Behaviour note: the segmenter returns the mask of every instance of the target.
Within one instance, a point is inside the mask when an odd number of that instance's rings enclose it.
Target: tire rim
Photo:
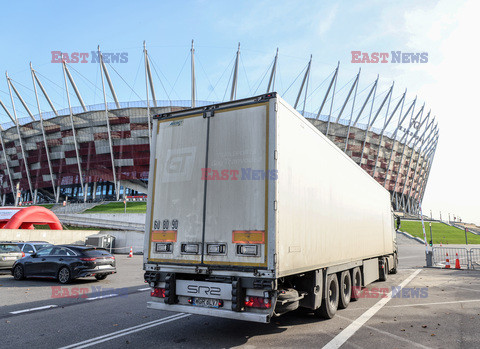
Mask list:
[[[59,272],[59,278],[60,282],[64,283],[68,281],[69,275],[69,273],[68,269],[64,268]]]
[[[350,280],[348,276],[349,275],[345,275],[343,282],[344,286],[344,288],[343,290],[345,298],[347,298],[349,296],[351,289]]]
[[[20,277],[21,279],[22,275],[21,267],[17,266],[15,269],[14,274],[15,272],[15,278],[19,279]]]
[[[333,281],[330,283],[329,292],[329,302],[332,308],[336,307],[335,306],[336,301],[337,297],[337,290],[335,286],[335,284]]]

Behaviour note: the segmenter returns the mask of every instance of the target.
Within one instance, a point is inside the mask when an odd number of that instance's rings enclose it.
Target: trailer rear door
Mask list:
[[[252,104],[214,109],[213,113],[175,116],[158,120],[154,170],[151,214],[150,251],[149,260],[170,263],[248,267],[265,267],[267,259],[267,196],[269,183],[276,179],[276,174],[268,171],[268,101]]]
[[[152,207],[150,214],[150,251],[149,260],[161,262],[199,264],[201,260],[204,195],[204,182],[201,178],[201,170],[205,165],[206,153],[207,123],[202,114],[198,114],[172,119],[158,120],[155,150],[155,159],[153,179]]]
[[[207,177],[204,248],[203,260],[205,264],[245,266],[266,266],[267,238],[267,201],[268,185],[274,175],[268,171],[268,102],[216,111],[210,119],[208,153],[208,173]]]

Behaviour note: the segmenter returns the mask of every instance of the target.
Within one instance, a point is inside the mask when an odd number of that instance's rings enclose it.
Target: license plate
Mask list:
[[[111,268],[111,266],[109,265],[101,265],[97,267],[99,268],[97,269],[104,269]]]
[[[202,298],[195,298],[193,302],[193,305],[201,307],[218,308],[219,306],[219,300],[214,299]]]
[[[15,260],[18,258],[14,257],[10,256],[11,257],[3,257],[4,262],[5,261],[10,260]]]

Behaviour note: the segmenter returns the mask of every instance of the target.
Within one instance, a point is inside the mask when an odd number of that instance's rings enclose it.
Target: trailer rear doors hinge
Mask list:
[[[274,105],[274,110],[277,111],[278,111],[278,104],[276,101]]]
[[[277,160],[278,158],[278,151],[276,150],[274,150],[274,159]]]
[[[274,209],[276,212],[277,208],[277,200],[274,200]]]
[[[205,110],[203,114],[204,119],[205,118],[209,118],[214,116],[214,110],[212,109],[207,109],[209,110]]]

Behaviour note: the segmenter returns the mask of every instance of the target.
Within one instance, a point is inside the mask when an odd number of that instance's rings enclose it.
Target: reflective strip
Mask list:
[[[156,242],[176,242],[177,240],[177,231],[165,231],[155,230],[157,231],[152,231],[151,237],[151,241]]]
[[[264,244],[265,242],[265,231],[244,231],[236,230],[232,232],[232,239],[233,243],[237,243],[258,244]]]

